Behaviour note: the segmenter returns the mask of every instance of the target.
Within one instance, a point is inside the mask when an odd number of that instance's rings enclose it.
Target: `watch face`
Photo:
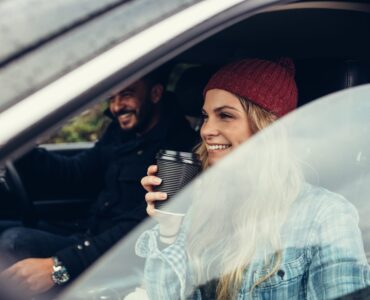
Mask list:
[[[69,279],[69,275],[65,267],[61,266],[54,266],[53,268],[54,270],[52,274],[52,278],[53,282],[59,285],[64,283],[68,281]]]

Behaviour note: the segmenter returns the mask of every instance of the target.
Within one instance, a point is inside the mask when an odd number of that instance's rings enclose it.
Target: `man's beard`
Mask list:
[[[137,123],[131,128],[120,128],[125,132],[130,133],[134,133],[139,134],[147,130],[148,126],[149,126],[153,116],[155,104],[148,98],[147,97],[141,106],[140,109],[136,110],[124,109],[119,110],[115,115],[116,119],[117,118],[121,115],[128,113],[133,113],[136,117]]]

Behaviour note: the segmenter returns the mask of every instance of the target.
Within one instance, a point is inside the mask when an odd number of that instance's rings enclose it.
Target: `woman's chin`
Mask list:
[[[208,165],[211,166],[218,162],[220,160],[224,157],[225,157],[228,152],[229,151],[224,151],[226,152],[221,153],[223,152],[214,153],[216,152],[210,153],[208,153]]]

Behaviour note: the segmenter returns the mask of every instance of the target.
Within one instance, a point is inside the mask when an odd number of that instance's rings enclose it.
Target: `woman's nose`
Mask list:
[[[209,119],[204,122],[201,128],[201,135],[205,137],[208,137],[217,135],[219,131],[217,127],[217,125],[213,120],[209,118]]]

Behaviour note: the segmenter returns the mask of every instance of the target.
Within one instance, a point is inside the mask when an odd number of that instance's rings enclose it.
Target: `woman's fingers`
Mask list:
[[[141,181],[141,184],[146,191],[148,191],[149,192],[145,195],[145,199],[147,203],[147,209],[146,209],[149,216],[153,217],[157,214],[156,213],[155,207],[153,202],[167,199],[167,194],[162,192],[156,192],[154,191],[154,187],[160,185],[162,181],[160,178],[155,176],[158,170],[158,168],[156,165],[152,165],[148,167],[147,172],[147,176],[143,177]]]
[[[141,184],[146,191],[151,192],[153,191],[153,187],[156,186],[160,185],[162,181],[161,179],[155,176],[151,175],[150,176],[146,176],[141,179]]]
[[[147,207],[146,210],[149,216],[153,217],[157,214],[156,213],[154,202],[157,201],[162,201],[167,199],[167,194],[162,192],[149,192],[145,195],[145,199],[147,203]]]
[[[145,194],[145,199],[148,204],[150,203],[150,204],[154,202],[155,201],[162,201],[167,199],[167,194],[163,192],[149,192]]]
[[[150,217],[154,217],[156,214],[155,207],[153,202],[149,203],[149,201],[146,209],[147,213]]]
[[[150,176],[154,175],[158,172],[158,168],[157,165],[150,165],[147,170],[147,175]]]

